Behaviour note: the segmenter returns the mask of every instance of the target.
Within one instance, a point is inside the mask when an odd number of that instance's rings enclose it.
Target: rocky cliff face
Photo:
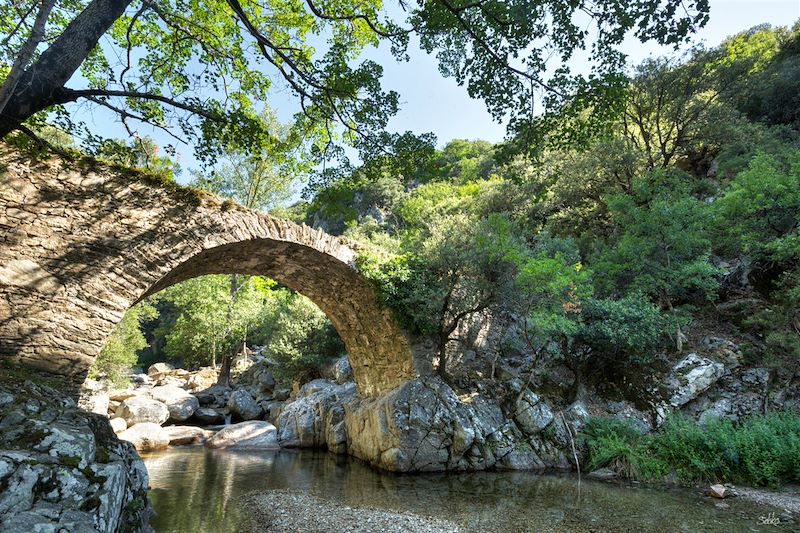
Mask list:
[[[10,533],[69,531],[73,533],[147,531],[150,509],[147,498],[148,478],[144,465],[131,444],[118,440],[105,417],[79,409],[73,401],[53,388],[29,381],[13,382],[3,379],[0,383],[0,530]]]

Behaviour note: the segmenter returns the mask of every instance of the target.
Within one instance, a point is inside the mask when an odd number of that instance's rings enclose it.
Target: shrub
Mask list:
[[[668,467],[660,458],[654,457],[649,453],[647,446],[648,438],[640,433],[630,424],[611,418],[592,418],[587,423],[582,432],[582,438],[589,451],[589,468],[593,470],[604,467],[608,467],[629,479],[652,479],[663,477],[668,471]]]
[[[800,478],[800,415],[789,411],[762,416],[753,416],[745,419],[736,427],[728,420],[710,420],[703,426],[683,417],[670,417],[658,432],[652,435],[642,435],[625,423],[611,419],[596,418],[589,421],[581,434],[588,449],[590,468],[609,467],[630,478],[639,479],[656,479],[670,472],[683,482],[709,481],[745,483],[756,486],[798,482]]]

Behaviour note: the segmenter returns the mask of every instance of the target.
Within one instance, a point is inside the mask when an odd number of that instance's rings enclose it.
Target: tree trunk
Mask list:
[[[220,373],[217,381],[217,385],[228,387],[230,383],[230,373],[231,369],[232,359],[233,358],[231,353],[226,353],[223,358],[221,365]]]
[[[55,4],[55,0],[43,0],[40,5],[30,36],[18,52],[17,56],[0,89],[0,116],[5,108],[16,88],[20,78],[24,73],[37,47],[42,41],[44,37],[45,26],[50,13]]]
[[[230,296],[229,305],[226,317],[227,319],[227,328],[224,336],[226,339],[231,332],[231,326],[233,315],[235,300],[238,289],[237,282],[237,275],[232,273],[230,280]],[[222,362],[220,374],[219,373],[217,384],[224,386],[229,386],[232,360],[234,354],[233,349],[225,351]]]
[[[19,78],[0,118],[0,138],[4,137],[37,112],[41,111],[58,102],[64,103],[64,86],[78,69],[111,26],[124,12],[132,0],[94,0],[73,20],[69,23],[63,32]]]
[[[437,373],[443,380],[447,381],[446,350],[447,344],[450,336],[441,332],[438,344],[439,359],[439,363],[437,369]]]

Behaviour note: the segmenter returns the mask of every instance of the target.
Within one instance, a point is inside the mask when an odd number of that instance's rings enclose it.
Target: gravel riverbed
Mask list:
[[[253,533],[291,532],[320,533],[339,532],[372,533],[461,533],[462,530],[452,523],[444,520],[408,513],[368,508],[355,508],[344,506],[297,491],[277,490],[265,492],[255,492],[244,496],[243,501],[249,515],[248,529]]]
[[[800,515],[800,487],[796,486],[786,486],[779,490],[768,490],[746,487],[739,487],[737,486],[735,490],[739,497],[764,505],[770,505],[789,512],[795,515]]]

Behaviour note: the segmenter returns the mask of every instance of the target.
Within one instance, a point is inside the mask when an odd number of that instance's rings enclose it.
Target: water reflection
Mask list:
[[[158,533],[231,532],[239,531],[246,512],[238,500],[242,494],[259,489],[290,489],[307,491],[319,497],[350,506],[375,507],[435,516],[456,522],[467,531],[523,532],[528,531],[627,532],[792,531],[788,526],[758,526],[758,517],[768,512],[742,501],[726,500],[728,508],[720,509],[710,499],[684,491],[620,487],[594,482],[577,483],[573,477],[539,476],[528,473],[484,473],[437,475],[391,475],[381,474],[354,460],[313,451],[229,451],[187,447],[144,456],[151,478],[151,499],[157,514],[152,523]]]

